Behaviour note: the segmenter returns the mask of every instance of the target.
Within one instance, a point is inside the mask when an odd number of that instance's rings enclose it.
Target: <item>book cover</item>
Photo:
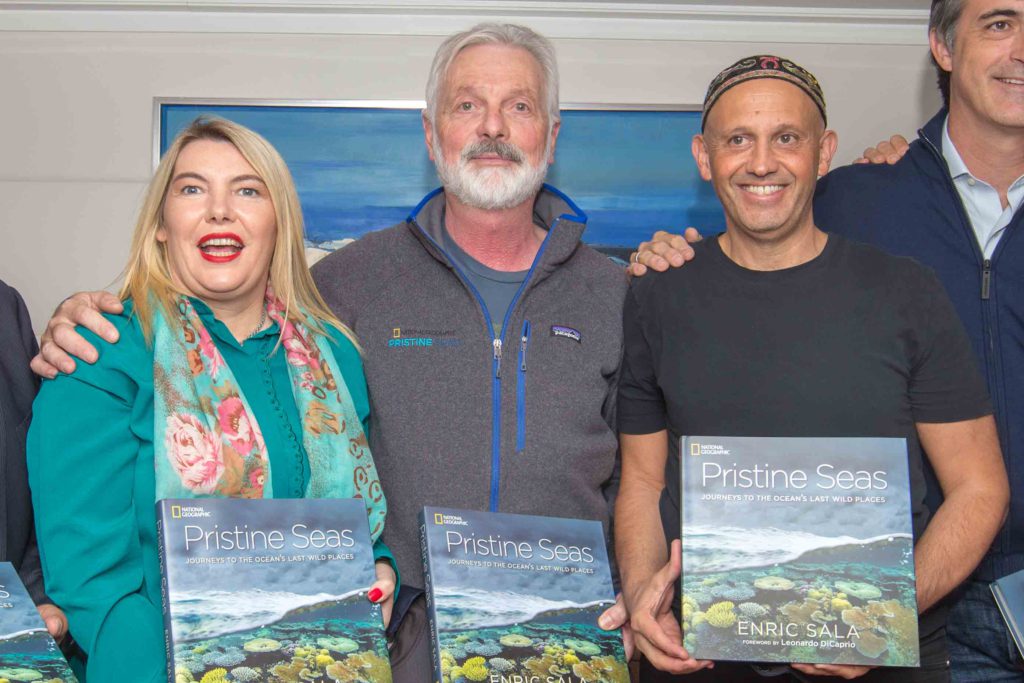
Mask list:
[[[77,680],[52,637],[48,633],[36,607],[23,585],[12,563],[0,561],[0,680],[21,681],[44,681],[48,683],[77,683]]]
[[[1022,657],[1024,657],[1024,633],[1021,628],[1024,624],[1024,569],[996,580],[990,585],[996,603]]]
[[[421,538],[433,643],[435,681],[446,683],[481,681],[492,683],[630,683],[620,631],[604,631],[596,624],[600,614],[614,603],[614,592],[601,522],[425,507],[421,517]]]
[[[699,659],[769,662],[827,663],[910,667],[919,665],[917,609],[907,451],[904,439],[868,438],[773,438],[694,436],[682,438],[682,614],[685,648]]]
[[[370,603],[365,594],[376,577],[364,503],[360,500],[308,499],[276,499],[254,500],[208,498],[158,501],[157,517],[159,526],[169,681],[215,681],[219,683],[238,681],[349,681],[365,683],[391,683],[391,674],[379,605]]]

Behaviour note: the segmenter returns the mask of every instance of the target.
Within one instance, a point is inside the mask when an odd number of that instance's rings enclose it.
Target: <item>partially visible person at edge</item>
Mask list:
[[[123,313],[106,315],[121,337],[116,345],[82,331],[99,350],[99,359],[42,384],[28,438],[29,471],[43,571],[51,597],[67,612],[71,629],[87,656],[86,670],[89,683],[167,680],[154,501],[166,498],[223,497],[250,498],[364,498],[373,540],[377,577],[367,597],[383,604],[386,620],[397,578],[386,546],[380,540],[387,508],[365,435],[369,407],[359,351],[352,334],[329,312],[313,285],[304,257],[302,217],[295,188],[283,160],[266,140],[244,127],[217,119],[197,119],[174,140],[150,182],[135,229],[122,292]]]
[[[394,681],[430,681],[432,669],[424,601],[417,518],[423,505],[601,520],[610,535],[611,504],[617,479],[616,388],[622,346],[621,309],[626,287],[624,271],[580,241],[587,217],[565,194],[542,182],[554,155],[560,125],[557,63],[552,43],[528,28],[509,24],[482,24],[447,38],[437,51],[429,75],[423,121],[425,144],[444,187],[427,195],[402,224],[369,235],[321,260],[314,269],[314,279],[332,310],[363,339],[374,424],[370,439],[391,508],[385,535],[397,558],[403,581],[392,626]],[[65,368],[72,362],[57,345],[89,359],[92,352],[71,335],[71,320],[95,325],[93,304],[105,304],[99,294],[78,295],[57,310],[43,344],[43,357]],[[599,619],[603,628],[619,628],[626,618],[620,601]],[[51,372],[41,356],[33,367]]]
[[[902,152],[907,155],[892,166],[848,166],[833,171],[819,182],[814,206],[817,220],[824,230],[873,244],[895,254],[913,257],[936,271],[967,330],[990,393],[1012,493],[1008,520],[975,572],[952,597],[948,628],[953,681],[1024,681],[1024,663],[988,587],[996,579],[1024,569],[1024,399],[1024,172],[1024,0],[933,0],[931,10],[929,42],[946,106],[918,132],[918,138],[909,146],[867,155],[875,161],[895,161]],[[658,270],[681,263],[693,253],[681,240],[660,234],[667,243],[633,257]]]
[[[798,64],[770,55],[737,61],[712,80],[705,100],[702,133],[694,138],[693,150],[702,178],[712,182],[726,214],[726,233],[696,246],[697,257],[687,267],[633,281],[624,314],[625,352],[618,400],[623,464],[616,518],[616,536],[626,598],[638,646],[654,668],[703,680],[755,681],[761,676],[748,667],[722,662],[710,673],[680,645],[678,602],[664,597],[679,587],[679,438],[687,434],[898,437],[907,440],[922,665],[916,669],[794,663],[785,680],[804,680],[805,675],[901,683],[949,680],[943,609],[933,607],[973,571],[1005,518],[1009,492],[990,404],[964,331],[937,278],[920,264],[818,229],[811,208],[817,177],[827,172],[838,141],[826,127],[826,108],[818,81]],[[926,505],[922,450],[937,475],[946,499],[930,517]],[[647,668],[645,681],[678,680]]]
[[[24,302],[15,289],[0,280],[0,470],[4,473],[0,493],[4,502],[0,509],[0,560],[13,564],[45,623],[48,631],[59,643],[67,633],[67,620],[63,613],[46,594],[36,541],[26,467],[26,436],[31,417],[31,406],[40,382],[29,368],[29,361],[37,352],[36,340]]]

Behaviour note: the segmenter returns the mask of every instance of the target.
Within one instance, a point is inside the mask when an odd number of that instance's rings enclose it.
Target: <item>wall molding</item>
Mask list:
[[[928,9],[906,9],[763,6],[699,4],[684,2],[621,2],[574,0],[385,0],[378,2],[347,0],[0,0],[0,31],[21,31],[171,33],[230,33],[350,35],[407,35],[442,36],[484,19],[525,23],[555,39],[649,40],[890,45],[927,45]]]

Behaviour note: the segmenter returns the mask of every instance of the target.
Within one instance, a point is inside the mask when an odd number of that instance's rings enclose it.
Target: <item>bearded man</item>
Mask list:
[[[317,285],[334,312],[355,331],[364,349],[372,416],[371,445],[389,503],[386,540],[398,559],[403,587],[395,616],[407,609],[392,659],[397,680],[430,680],[429,649],[421,594],[422,577],[417,516],[423,505],[598,519],[609,529],[611,485],[616,468],[615,397],[622,343],[621,313],[626,287],[625,272],[580,241],[587,217],[567,196],[542,183],[559,133],[558,75],[553,47],[546,39],[521,26],[485,24],[449,37],[437,51],[429,77],[423,121],[425,141],[444,187],[429,194],[403,223],[365,237],[320,261],[313,271]],[[625,616],[616,610],[603,624],[616,626]]]

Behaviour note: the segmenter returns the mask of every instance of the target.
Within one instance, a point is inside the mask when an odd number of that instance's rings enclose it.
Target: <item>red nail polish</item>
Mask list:
[[[382,597],[383,593],[380,588],[374,588],[368,592],[368,597],[370,601],[376,603]]]

